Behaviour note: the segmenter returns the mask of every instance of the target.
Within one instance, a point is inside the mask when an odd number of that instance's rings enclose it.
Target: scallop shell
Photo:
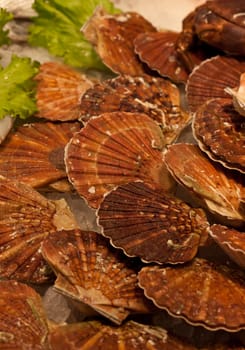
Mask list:
[[[234,225],[243,225],[245,218],[241,208],[245,197],[245,189],[241,178],[240,178],[233,173],[225,169],[217,163],[213,162],[201,151],[197,145],[180,143],[178,144],[170,145],[165,155],[165,163],[168,169],[177,182],[196,194],[199,198],[202,205],[207,208],[219,218],[222,220],[232,223]]]
[[[236,111],[244,117],[245,115],[245,73],[242,73],[240,76],[240,80],[239,85],[234,88],[227,87],[225,88],[225,92],[226,92],[232,96],[233,100],[233,105]]]
[[[208,101],[199,107],[193,118],[193,134],[198,143],[200,148],[207,153],[210,158],[221,163],[224,166],[228,168],[237,170],[243,173],[245,172],[245,148],[244,125],[244,117],[237,113],[234,108],[230,99],[220,99],[216,98]]]
[[[141,289],[137,286],[137,270],[135,264],[129,262],[115,250],[110,247],[108,240],[95,232],[76,230],[74,231],[60,231],[46,239],[42,246],[42,253],[44,257],[54,270],[57,276],[55,284],[55,288],[62,293],[69,296],[78,301],[88,305],[115,323],[119,324],[131,313],[148,313],[153,310],[152,305],[148,303],[143,294]]]
[[[67,178],[63,159],[64,155],[64,148],[66,144],[70,139],[75,131],[80,130],[80,123],[70,123],[54,124],[50,122],[45,123],[31,123],[20,126],[17,130],[10,133],[4,143],[0,145],[0,174],[11,179],[15,179],[28,184],[34,187],[46,186],[59,180]]]
[[[158,123],[162,129],[167,143],[171,143],[177,138],[181,131],[187,124],[190,120],[190,116],[180,109],[180,94],[177,87],[167,80],[149,76],[132,77],[127,75],[122,75],[113,79],[109,79],[101,83],[96,84],[93,88],[89,89],[83,96],[81,100],[80,119],[84,122],[93,116],[108,112],[120,111],[144,113],[150,117]]]
[[[97,208],[103,199],[103,195],[111,190],[117,185],[137,180],[140,181],[153,182],[157,186],[169,189],[173,184],[162,160],[162,151],[164,147],[164,139],[160,127],[149,117],[140,113],[119,112],[103,113],[98,117],[91,118],[86,125],[80,132],[76,133],[66,147],[65,152],[65,160],[68,177],[70,181],[81,196],[85,198],[90,206]]]
[[[170,267],[163,268],[158,266],[144,267],[139,273],[139,284],[144,290],[146,296],[154,301],[155,305],[162,309],[166,309],[172,316],[185,319],[189,323],[193,325],[199,325],[211,330],[223,329],[231,332],[235,332],[245,328],[245,294],[244,273],[240,271],[202,259],[195,258],[191,263],[174,268]]]
[[[102,228],[102,234],[110,239],[113,246],[123,249],[125,254],[132,257],[135,256],[139,257],[145,262],[169,263],[173,264],[182,263],[192,259],[196,255],[200,242],[207,237],[207,227],[209,226],[204,212],[200,209],[196,209],[192,208],[184,202],[165,193],[161,190],[154,190],[142,183],[135,182],[121,186],[106,195],[97,212],[98,222]]]
[[[218,244],[229,256],[230,258],[243,268],[245,268],[245,233],[235,230],[237,229],[227,227],[223,225],[215,224],[210,226],[209,231],[210,235]]]
[[[1,349],[15,349],[19,350],[24,349],[49,349],[48,342],[48,329],[47,320],[43,310],[41,297],[30,287],[24,284],[14,281],[0,281],[0,308],[1,312],[0,325],[0,337]]]
[[[67,350],[89,350],[100,349],[121,350],[119,349],[136,350],[140,349],[143,350],[195,350],[195,347],[182,340],[167,333],[167,331],[161,327],[151,326],[134,322],[135,321],[129,321],[118,327],[103,324],[97,321],[86,322],[66,325],[57,327],[53,329],[50,335],[50,343],[53,350],[59,350],[64,347]]]
[[[127,12],[114,15],[110,15],[104,12],[101,8],[97,8],[93,15],[83,27],[82,31],[86,39],[92,44],[105,65],[109,67],[115,73],[132,75],[141,75],[145,72],[145,68],[138,58],[134,51],[133,41],[136,36],[140,33],[148,31],[156,31],[152,24],[139,14],[134,12]]]
[[[208,100],[212,98],[227,98],[228,96],[227,92],[224,89],[228,87],[233,88],[239,85],[240,76],[245,70],[245,61],[241,61],[237,59],[231,57],[221,56],[215,56],[215,57],[208,59],[204,61],[193,70],[188,79],[186,87],[186,93],[187,97],[188,105],[190,112],[195,112],[199,106],[200,106]]]
[[[45,237],[64,227],[73,228],[72,222],[72,216],[62,200],[56,202],[48,200],[29,186],[0,176],[0,278],[9,278],[27,282],[40,283],[46,282],[53,277],[50,269],[43,258],[40,251],[40,246]]]
[[[64,64],[56,62],[44,62],[39,69],[39,73],[34,77],[37,82],[36,91],[36,98],[38,111],[37,116],[43,118],[53,121],[64,121],[77,120],[79,116],[79,110],[80,100],[85,91],[93,86],[93,82],[84,75]]]

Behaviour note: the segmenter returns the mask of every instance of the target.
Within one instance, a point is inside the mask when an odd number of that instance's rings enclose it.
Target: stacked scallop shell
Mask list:
[[[243,332],[245,328],[245,253],[244,232],[245,206],[244,169],[245,163],[244,120],[239,111],[242,104],[244,62],[233,58],[217,56],[198,65],[188,77],[186,88],[189,110],[181,107],[180,90],[176,84],[154,73],[141,62],[134,46],[144,33],[159,34],[152,24],[134,12],[109,15],[99,8],[83,28],[84,33],[94,46],[103,61],[114,73],[108,78],[96,81],[60,63],[43,63],[37,76],[37,101],[39,112],[31,123],[15,126],[0,146],[0,281],[0,342],[5,348],[76,349],[203,349],[244,349]],[[64,296],[84,321],[70,324],[54,324],[47,317],[39,294],[32,287],[47,284]],[[97,222],[85,231],[82,221],[84,201]],[[191,123],[193,132],[193,143],[185,143],[177,141]]]

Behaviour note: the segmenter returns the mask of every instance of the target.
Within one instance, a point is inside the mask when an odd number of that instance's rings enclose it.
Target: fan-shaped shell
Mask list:
[[[140,113],[116,112],[105,113],[95,118],[91,118],[82,130],[75,134],[65,149],[65,161],[69,180],[74,186],[80,195],[84,197],[92,207],[98,207],[102,200],[104,194],[113,189],[116,185],[136,180],[154,183],[163,188],[169,188],[172,184],[172,182],[162,160],[162,150],[165,144],[163,136],[160,127],[149,117]]]
[[[8,278],[20,280],[28,282],[41,283],[48,281],[52,276],[51,271],[42,256],[40,250],[40,246],[45,237],[53,233],[58,229],[70,227],[71,228],[76,226],[71,224],[72,216],[68,221],[70,213],[62,201],[57,203],[48,200],[33,189],[27,185],[4,178],[0,176],[0,278]]]
[[[99,7],[94,14],[82,28],[83,33],[88,41],[89,41],[94,45],[95,49],[106,66],[107,65],[114,73],[134,75],[142,75],[145,71],[143,64],[140,61],[134,51],[133,41],[136,36],[140,33],[148,31],[156,31],[152,24],[139,14],[134,12],[128,12],[112,15],[107,14]]]
[[[243,173],[245,172],[245,145],[244,122],[244,117],[237,113],[234,108],[230,99],[212,99],[200,106],[194,116],[193,121],[193,134],[201,149],[207,153],[210,158],[221,163],[226,167],[231,169],[235,169]]]
[[[122,111],[144,113],[150,117],[158,123],[162,129],[167,144],[171,143],[177,138],[181,131],[187,124],[191,116],[180,109],[180,94],[178,88],[169,81],[161,78],[153,77],[147,75],[143,76],[132,77],[127,75],[122,75],[97,84],[86,92],[81,99],[80,119],[84,121],[88,120],[91,116],[99,115],[106,112]]]
[[[80,130],[80,123],[68,123],[56,124],[49,122],[45,123],[31,123],[20,126],[17,130],[10,133],[5,141],[0,146],[0,174],[11,179],[23,182],[35,187],[45,186],[62,179],[66,179],[66,175],[64,163],[64,147],[73,135],[74,132]]]
[[[172,263],[172,264],[181,263],[190,260],[196,255],[201,239],[204,240],[207,235],[206,231],[208,224],[205,214],[201,209],[194,209],[190,207],[185,203],[165,193],[161,190],[154,190],[144,184],[145,183],[130,183],[119,187],[106,195],[97,212],[98,217],[98,221],[102,228],[102,234],[109,238],[114,246],[122,249],[129,256],[136,256],[141,258],[144,262]]]
[[[67,350],[84,350],[105,349],[118,350],[122,349],[133,350],[186,350],[195,350],[195,347],[167,333],[165,329],[138,323],[133,321],[129,321],[118,327],[108,325],[104,325],[97,321],[89,321],[91,322],[86,322],[61,326],[54,328],[50,335],[50,343],[53,350],[59,350],[64,347]]]
[[[39,73],[34,77],[37,82],[36,91],[36,99],[38,111],[37,116],[43,118],[53,121],[64,121],[77,120],[79,116],[79,110],[80,100],[85,91],[93,86],[93,82],[84,75],[64,64],[57,62],[44,62],[39,69]]]
[[[215,224],[210,226],[209,230],[209,234],[229,256],[233,260],[240,266],[245,269],[245,233],[236,230],[223,225]]]
[[[75,230],[77,231],[61,231],[49,237],[42,245],[42,254],[47,261],[53,268],[57,275],[55,286],[59,291],[75,299],[88,305],[114,322],[120,324],[131,312],[146,313],[151,310],[151,304],[148,304],[141,290],[137,285],[137,266],[129,262],[115,250],[111,248],[108,241],[102,236],[94,232]]]
[[[224,265],[219,265],[203,259],[199,259],[195,258],[191,263],[177,267],[168,267],[164,268],[159,266],[145,267],[139,272],[139,284],[144,290],[146,296],[152,300],[159,308],[166,309],[172,316],[183,318],[189,323],[196,325],[200,325],[211,330],[224,329],[231,332],[240,330],[245,328],[245,294],[244,273],[238,270],[232,269]]]
[[[188,104],[188,107],[191,112],[195,112],[202,104],[210,99],[215,98],[227,98],[228,96],[224,89],[228,87],[233,88],[239,85],[240,76],[245,70],[245,62],[232,57],[227,56],[216,56],[206,60],[196,67],[194,69],[190,75],[186,87],[186,92]]]
[[[1,349],[5,350],[10,349],[22,350],[23,349],[34,349],[45,350],[49,349],[48,342],[48,329],[47,320],[42,305],[42,300],[38,293],[36,293],[34,289],[24,284],[14,281],[0,281],[0,308],[1,312],[0,323],[0,337]]]
[[[242,179],[234,175],[237,175],[225,169],[217,163],[213,162],[201,151],[197,145],[180,143],[178,144],[170,145],[165,155],[165,163],[168,169],[177,182],[184,186],[196,194],[199,198],[201,203],[217,216],[221,219],[240,226],[244,224],[244,214],[241,208],[244,200],[245,193],[245,189],[243,185]]]

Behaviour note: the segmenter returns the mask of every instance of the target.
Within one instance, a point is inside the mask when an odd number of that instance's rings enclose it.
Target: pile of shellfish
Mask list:
[[[115,15],[110,15],[99,7],[81,30],[111,72],[105,77],[78,71],[60,62],[50,61],[43,62],[35,79],[37,83],[36,97],[38,112],[28,123],[15,122],[10,131],[4,133],[0,149],[0,349],[156,349],[203,349],[244,349],[245,311],[245,188],[244,184],[245,152],[244,108],[245,104],[245,64],[244,53],[236,50],[241,44],[234,36],[232,48],[225,42],[224,33],[219,33],[219,40],[201,32],[201,15],[211,16],[210,25],[221,24],[228,30],[233,25],[245,30],[241,23],[245,5],[240,1],[230,1],[228,9],[222,0],[208,1],[184,19],[182,33],[159,30],[139,13],[126,11]],[[60,322],[49,317],[42,296],[51,288],[65,299],[72,311],[72,316]],[[190,32],[194,37],[191,45],[183,47],[183,34],[190,38]]]

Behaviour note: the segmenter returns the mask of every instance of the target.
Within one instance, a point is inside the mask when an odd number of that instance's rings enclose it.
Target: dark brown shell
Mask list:
[[[86,322],[61,326],[53,329],[50,335],[50,343],[53,350],[58,350],[62,349],[71,350],[96,350],[100,349],[107,350],[140,350],[195,350],[195,347],[167,333],[165,329],[158,327],[137,323],[133,321],[129,321],[118,327],[103,324],[97,321],[89,321],[91,322]]]
[[[165,142],[161,129],[150,117],[140,113],[119,112],[103,113],[98,117],[91,118],[80,132],[75,134],[67,146],[65,153],[65,160],[68,177],[70,181],[81,196],[85,198],[90,206],[97,208],[103,199],[104,194],[108,192],[116,186],[120,184],[136,180],[150,182],[165,189],[171,187],[173,183],[166,171],[164,163],[162,160],[162,152]]]
[[[215,98],[227,98],[229,97],[225,90],[228,87],[233,88],[239,85],[240,76],[245,70],[245,61],[239,60],[232,57],[227,56],[215,56],[215,57],[208,59],[204,61],[193,70],[188,79],[186,87],[186,91],[188,106],[190,112],[194,112],[205,102],[210,99]]]
[[[237,175],[224,168],[219,164],[210,160],[199,148],[197,145],[190,144],[178,143],[169,146],[167,151],[165,154],[165,163],[168,169],[177,182],[184,186],[193,193],[193,192],[199,197],[200,203],[205,208],[207,208],[220,219],[239,226],[244,225],[245,218],[242,209],[245,193],[245,189],[241,177],[234,175]]]
[[[106,195],[97,212],[98,222],[102,228],[102,234],[109,238],[113,246],[123,249],[126,255],[139,257],[145,262],[169,263],[173,264],[185,262],[192,259],[196,254],[199,246],[200,240],[207,236],[207,231],[208,223],[204,212],[200,209],[193,209],[182,201],[167,194],[160,190],[154,190],[139,181],[138,183],[130,183],[119,187]]]
[[[84,75],[61,63],[55,62],[46,62],[40,65],[39,73],[34,77],[37,82],[36,89],[36,98],[38,111],[37,116],[53,121],[64,121],[77,120],[79,116],[79,110],[80,100],[85,91],[94,85],[91,80],[90,80]]]
[[[210,0],[206,2],[208,9],[212,11],[229,21],[242,27],[245,27],[244,21],[245,19],[245,4],[243,0],[230,0],[228,4],[226,0],[220,0],[210,1]]]
[[[3,350],[13,349],[20,350],[28,349],[47,350],[49,349],[48,340],[48,329],[47,320],[42,305],[41,297],[31,287],[15,281],[0,281],[0,311],[1,315],[0,320],[0,348]]]
[[[210,226],[209,230],[209,234],[227,254],[230,258],[243,268],[245,268],[245,232],[241,232],[223,225],[214,224]]]
[[[87,40],[91,42],[105,65],[107,65],[113,72],[121,74],[137,75],[141,75],[146,71],[142,63],[138,58],[134,51],[133,40],[139,33],[156,31],[152,24],[139,14],[132,12],[128,12],[112,15],[107,14],[99,8],[98,8],[88,22],[83,26],[82,30]]]
[[[137,287],[137,274],[138,268],[134,264],[129,262],[117,251],[111,248],[109,242],[103,237],[95,232],[77,230],[73,231],[59,231],[48,238],[42,245],[42,253],[47,262],[51,265],[57,276],[55,283],[55,288],[62,293],[71,297],[79,302],[87,304],[95,310],[119,325],[130,313],[148,313],[154,309],[144,296],[141,289]]]
[[[221,163],[228,168],[237,170],[243,173],[245,172],[245,150],[244,117],[237,113],[233,107],[231,99],[212,99],[203,104],[196,112],[193,119],[193,134],[201,149],[207,153],[210,158]]]
[[[49,122],[45,123],[31,123],[20,126],[17,130],[12,132],[0,147],[0,174],[10,179],[17,180],[28,184],[34,187],[39,187],[48,185],[63,179],[67,179],[64,163],[64,147],[73,135],[74,132],[80,130],[80,123],[68,123],[56,124]]]
[[[189,323],[195,325],[200,325],[208,329],[213,330],[224,329],[231,332],[234,332],[245,328],[245,294],[244,273],[240,271],[202,259],[195,258],[191,263],[173,268],[169,267],[164,268],[159,266],[145,267],[139,272],[139,284],[144,290],[146,296],[152,300],[159,308],[166,309],[172,316],[183,318]]]

